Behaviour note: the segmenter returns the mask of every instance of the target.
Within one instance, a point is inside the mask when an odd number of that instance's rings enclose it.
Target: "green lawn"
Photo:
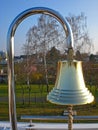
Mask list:
[[[17,110],[17,118],[19,122],[20,120],[21,115],[62,115],[64,110],[67,109],[67,106],[65,106],[55,105],[50,103],[45,100],[42,100],[43,98],[46,99],[47,93],[48,95],[47,90],[45,85],[41,86],[40,85],[40,90],[38,85],[31,85],[30,98],[32,99],[29,103],[29,90],[27,86],[25,85],[16,85],[15,92],[16,90],[16,96],[17,102],[16,101]],[[78,115],[98,115],[98,90],[95,89],[94,86],[90,89],[95,96],[95,100],[96,99],[94,103],[88,105],[78,106],[74,106],[74,108],[73,109],[77,111]],[[0,98],[3,100],[0,100],[0,120],[9,120],[8,104],[8,86],[6,85],[0,85]],[[50,85],[50,90],[52,89],[53,85]],[[23,91],[24,89],[24,93],[23,95]],[[23,101],[24,98],[24,103]]]

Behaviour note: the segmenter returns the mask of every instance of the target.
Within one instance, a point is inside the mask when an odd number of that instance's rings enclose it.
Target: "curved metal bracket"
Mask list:
[[[26,18],[32,15],[36,14],[40,14],[40,13],[49,15],[55,18],[60,22],[64,29],[67,37],[67,45],[68,49],[73,48],[73,38],[72,31],[68,22],[57,12],[51,9],[43,7],[37,7],[35,8],[31,8],[27,10],[26,10],[18,15],[13,21],[9,28],[7,38],[7,45],[8,61],[8,77],[9,93],[9,113],[11,125],[11,129],[13,130],[17,130],[17,126],[16,111],[15,93],[14,76],[14,35],[17,28],[20,23]]]

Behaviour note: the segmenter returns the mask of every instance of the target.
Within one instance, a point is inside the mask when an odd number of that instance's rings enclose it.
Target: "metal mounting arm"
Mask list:
[[[67,45],[68,49],[73,48],[73,38],[72,31],[69,24],[66,19],[65,19],[57,12],[51,9],[43,7],[37,7],[35,8],[31,8],[27,10],[26,10],[18,15],[13,21],[9,28],[7,38],[7,45],[8,61],[8,77],[9,93],[9,113],[11,125],[11,129],[13,130],[17,130],[17,126],[16,109],[15,94],[14,75],[14,35],[17,28],[20,23],[26,18],[32,15],[37,14],[41,14],[39,13],[49,15],[55,18],[60,22],[64,29],[67,37]]]

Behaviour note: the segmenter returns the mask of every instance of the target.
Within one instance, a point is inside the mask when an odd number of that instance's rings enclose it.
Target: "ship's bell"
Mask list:
[[[67,105],[77,105],[91,103],[94,99],[93,95],[90,92],[86,87],[83,76],[82,67],[82,63],[83,62],[74,60],[72,61],[59,61],[58,63],[57,76],[55,84],[55,86],[48,95],[47,98],[47,100],[51,102],[56,104]]]

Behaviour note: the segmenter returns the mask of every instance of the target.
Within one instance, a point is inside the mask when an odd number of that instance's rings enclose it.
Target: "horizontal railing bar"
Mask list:
[[[68,120],[68,116],[36,116],[38,115],[34,116],[30,115],[32,116],[25,115],[20,117],[22,118],[20,119],[31,120]],[[74,120],[98,120],[98,116],[73,116],[74,118]]]

